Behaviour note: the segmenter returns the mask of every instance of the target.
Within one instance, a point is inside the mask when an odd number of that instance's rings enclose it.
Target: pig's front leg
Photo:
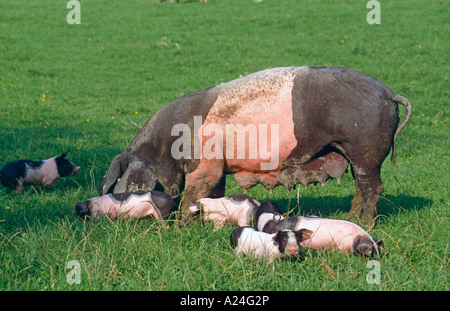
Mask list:
[[[218,186],[223,176],[224,160],[213,160],[208,160],[200,163],[196,170],[186,174],[185,189],[181,209],[182,207],[182,219],[186,224],[189,220],[189,204],[203,198],[211,197],[210,196],[216,186]]]
[[[215,232],[218,228],[219,229],[225,225],[226,221],[226,219],[224,218],[222,219],[218,219],[214,220],[214,230]]]

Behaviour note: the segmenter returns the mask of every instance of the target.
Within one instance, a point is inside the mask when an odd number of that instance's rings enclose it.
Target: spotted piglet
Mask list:
[[[107,217],[111,219],[115,219],[119,218],[126,219],[143,219],[152,217],[160,221],[165,229],[170,228],[164,222],[168,217],[173,207],[175,206],[174,197],[158,191],[144,191],[140,190],[135,192],[113,193],[95,197],[80,203],[76,203],[76,216],[82,220],[89,219],[96,219],[102,217]]]
[[[5,165],[0,172],[0,181],[3,186],[9,189],[16,189],[16,193],[21,193],[23,189],[23,184],[40,184],[48,187],[52,187],[57,178],[75,175],[81,168],[65,158],[69,150],[59,156],[41,161],[33,161],[24,159],[11,162]]]
[[[236,255],[252,256],[258,259],[262,259],[266,258],[269,263],[278,258],[283,258],[297,256],[299,253],[301,248],[300,243],[305,240],[307,240],[312,233],[311,231],[304,229],[298,231],[286,230],[279,230],[272,234],[257,231],[249,227],[238,227],[232,233],[230,239]]]
[[[203,198],[189,205],[189,210],[195,217],[200,216],[205,221],[209,221],[214,222],[215,230],[221,227],[226,223],[230,223],[235,224],[241,227],[253,225],[253,221],[255,217],[255,214],[260,203],[250,197],[240,194],[232,196],[214,199],[208,198]]]
[[[381,254],[380,250],[384,250],[384,246],[383,241],[372,237],[366,231],[356,224],[348,221],[322,218],[318,217],[293,217],[285,218],[281,213],[277,205],[272,202],[265,201],[260,206],[256,214],[256,226],[259,230],[270,234],[282,230],[299,230],[306,229],[313,232],[310,239],[301,243],[303,248],[318,249],[330,248],[335,249],[345,253],[352,253],[356,255],[361,255],[380,258]]]

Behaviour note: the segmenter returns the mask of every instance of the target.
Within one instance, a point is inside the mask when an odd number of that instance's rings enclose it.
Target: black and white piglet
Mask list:
[[[135,192],[115,193],[111,193],[95,197],[76,204],[76,216],[82,220],[89,219],[95,219],[103,217],[107,217],[110,219],[143,219],[152,217],[159,220],[166,230],[170,227],[164,222],[168,217],[175,205],[174,197],[159,191],[146,191],[140,190]]]
[[[33,161],[24,159],[11,162],[5,165],[0,172],[0,181],[3,186],[11,189],[15,189],[19,194],[23,189],[23,184],[40,184],[51,188],[57,178],[75,175],[81,168],[65,158],[69,150],[62,154],[62,155],[41,161]]]
[[[296,231],[288,230],[280,230],[272,234],[257,231],[249,227],[238,227],[232,233],[230,239],[236,255],[241,254],[245,256],[252,256],[258,259],[267,259],[269,263],[278,258],[282,258],[296,256],[299,254],[301,247],[301,242],[308,239],[312,233],[310,230],[304,229]]]

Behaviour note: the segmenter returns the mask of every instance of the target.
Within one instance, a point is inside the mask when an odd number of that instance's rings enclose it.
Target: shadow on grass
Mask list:
[[[339,212],[346,213],[350,212],[352,196],[345,196],[341,197],[331,196],[325,196],[323,197],[301,197],[299,201],[299,205],[297,205],[297,198],[292,198],[274,199],[273,202],[275,202],[283,213],[289,213],[293,216],[307,216],[312,215],[326,217]],[[431,206],[434,201],[428,198],[403,195],[398,195],[396,196],[387,194],[389,195],[383,195],[378,206],[378,214],[381,215],[388,216],[403,212],[408,212],[414,210],[419,210]]]

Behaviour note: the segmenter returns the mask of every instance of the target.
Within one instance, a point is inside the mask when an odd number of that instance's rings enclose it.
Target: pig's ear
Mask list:
[[[384,246],[384,242],[381,240],[374,238],[373,237],[374,242],[378,245],[380,249],[384,251],[385,250]]]
[[[298,236],[300,241],[302,241],[310,239],[313,233],[313,231],[306,229],[301,229],[295,232],[297,236]]]
[[[118,181],[113,191],[114,193],[127,192],[133,192],[140,189],[147,190],[152,190],[156,187],[157,183],[157,178],[154,174],[152,168],[147,164],[143,162],[139,161],[134,161],[129,163],[127,168]],[[105,182],[105,188],[107,185]]]
[[[110,165],[109,169],[101,181],[98,190],[100,195],[101,195],[112,192],[113,189],[122,175],[122,154],[118,154],[112,161]]]
[[[67,154],[70,150],[70,148],[60,156],[62,157],[60,158],[65,158]]]
[[[280,241],[281,234],[281,230],[277,231],[277,232],[272,239],[274,242],[279,243]]]

